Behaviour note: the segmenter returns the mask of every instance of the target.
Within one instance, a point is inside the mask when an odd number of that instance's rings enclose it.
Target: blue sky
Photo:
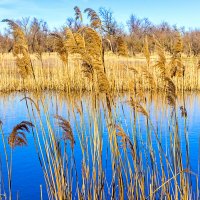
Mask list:
[[[14,19],[19,19],[23,17],[36,17],[40,19],[43,19],[48,22],[50,28],[58,27],[64,24],[66,20],[66,18],[74,15],[73,8],[75,5],[79,6],[82,10],[88,7],[90,7],[96,10],[100,7],[104,7],[109,8],[114,12],[114,16],[118,22],[126,23],[126,22],[131,14],[134,14],[142,18],[147,17],[153,22],[157,24],[163,21],[167,21],[171,24],[176,24],[179,26],[183,26],[195,28],[195,27],[200,28],[200,1],[198,0],[134,0],[69,0],[0,0],[0,20],[5,18]],[[5,26],[1,22],[0,27],[1,32]]]

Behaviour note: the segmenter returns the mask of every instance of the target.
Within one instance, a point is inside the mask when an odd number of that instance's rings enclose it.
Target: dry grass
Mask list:
[[[48,54],[46,53],[42,55],[43,65],[42,67],[41,61],[37,59],[36,55],[31,55],[31,58],[36,78],[36,84],[33,76],[26,79],[23,86],[23,80],[20,76],[18,67],[16,65],[16,59],[10,54],[0,55],[0,91],[4,92],[19,91],[27,90],[30,91],[44,90],[63,91],[70,92],[74,91],[75,92],[94,91],[94,82],[92,82],[92,75],[90,72],[92,69],[88,72],[88,78],[84,72],[85,68],[81,66],[83,63],[79,55],[70,55],[68,63],[68,67],[64,65],[59,56],[55,53]],[[144,69],[146,69],[154,76],[155,82],[157,78],[157,73],[156,67],[152,67],[157,60],[157,56],[151,56],[151,60],[150,71],[147,67],[145,56],[139,55],[134,58],[129,58],[119,57],[112,55],[105,55],[105,62],[106,74],[112,91],[118,92],[129,91],[133,88],[133,81],[139,83],[136,71],[132,71],[133,68],[139,72]],[[185,90],[200,90],[200,76],[198,64],[198,58],[192,57],[191,58],[183,57],[182,59],[185,66]],[[145,89],[149,89],[149,85],[145,77],[140,76],[140,86]],[[176,87],[178,90],[182,90],[182,79],[178,77],[173,78]],[[166,60],[170,62],[168,55]]]

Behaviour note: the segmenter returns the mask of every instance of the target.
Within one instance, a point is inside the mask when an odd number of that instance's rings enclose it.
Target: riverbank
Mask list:
[[[12,54],[1,54],[0,59],[0,92],[25,91],[54,91],[75,92],[96,91],[98,81],[95,76],[95,74],[90,73],[89,69],[82,66],[82,61],[78,55],[69,56],[68,65],[64,65],[56,53],[44,53],[40,59],[37,55],[31,55],[31,56],[35,77],[31,76],[23,80],[20,76],[18,67],[16,66],[15,59]],[[113,55],[105,55],[105,68],[111,91],[116,92],[133,91],[135,88],[145,90],[151,90],[153,81],[157,88],[159,84],[158,75],[159,74],[158,69],[154,66],[159,57],[153,55],[151,57],[150,66],[147,65],[145,57],[141,55],[137,55],[136,57],[120,57]],[[184,83],[182,77],[175,77],[172,79],[177,90],[182,90],[193,91],[200,90],[200,76],[198,64],[198,58],[194,57],[183,57],[183,61],[185,68]],[[168,55],[167,60],[167,66],[170,62],[170,58]]]

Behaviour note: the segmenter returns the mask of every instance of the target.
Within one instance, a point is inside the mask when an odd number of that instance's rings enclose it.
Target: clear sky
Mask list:
[[[43,19],[48,22],[50,28],[58,27],[64,24],[66,20],[66,18],[74,15],[73,9],[77,4],[82,10],[89,7],[96,10],[100,7],[104,7],[109,8],[114,12],[114,16],[118,22],[122,22],[125,24],[131,14],[134,14],[140,18],[147,17],[154,23],[158,24],[163,21],[166,21],[173,25],[173,24],[177,24],[179,26],[183,26],[195,28],[200,28],[200,0],[0,0],[0,20],[5,18],[14,19],[19,19],[23,17],[36,17],[40,19]],[[5,25],[0,24],[0,32]]]

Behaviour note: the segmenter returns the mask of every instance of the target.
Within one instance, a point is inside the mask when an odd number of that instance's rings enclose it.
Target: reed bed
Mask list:
[[[159,41],[155,39],[156,57],[151,57],[148,47],[148,37],[145,38],[143,51],[144,57],[136,58],[104,56],[103,50],[102,39],[96,29],[101,26],[101,22],[94,10],[86,9],[91,22],[91,27],[83,27],[74,32],[67,27],[64,38],[56,33],[50,34],[55,40],[58,56],[54,54],[39,56],[29,54],[25,35],[19,26],[11,20],[4,20],[11,27],[15,41],[13,51],[15,59],[7,55],[1,55],[2,64],[0,74],[0,90],[9,92],[14,91],[22,91],[23,97],[21,101],[25,103],[29,120],[23,121],[15,125],[8,138],[8,145],[5,141],[3,127],[0,127],[4,149],[5,157],[8,158],[7,145],[11,156],[6,161],[8,176],[9,199],[12,199],[12,164],[13,149],[27,144],[26,133],[32,133],[36,152],[43,172],[49,199],[132,199],[199,199],[199,171],[195,172],[191,170],[187,125],[187,110],[185,98],[185,91],[199,90],[199,78],[197,58],[184,58],[181,38],[178,34],[173,54],[168,56]],[[63,91],[68,96],[69,100],[64,117],[57,109],[54,113],[50,113],[47,98],[43,95],[38,94],[39,98],[30,97],[28,92],[33,91],[37,94],[43,90],[56,91]],[[163,137],[162,120],[153,121],[149,106],[151,97],[161,92],[160,101],[167,105],[166,115],[167,119],[165,132],[168,136],[168,142],[163,144]],[[71,97],[75,91],[82,97],[83,92],[90,92],[86,102],[78,102]],[[127,96],[121,103],[117,102],[120,92],[127,92]],[[76,146],[78,142],[80,158],[76,158]],[[182,104],[178,103],[177,98],[178,92],[180,92]],[[124,43],[120,42],[123,52],[126,51]],[[146,91],[150,91],[150,98],[148,99]],[[124,111],[124,105],[129,106],[128,110]],[[181,141],[184,137],[185,143],[184,148]],[[54,105],[58,109],[59,100]],[[180,119],[184,128],[180,127]],[[146,139],[142,138],[145,132]]]
[[[1,55],[0,70],[0,91],[4,92],[23,91],[24,89],[28,91],[42,91],[40,90],[53,91],[78,92],[94,91],[90,77],[86,77],[82,65],[82,61],[78,55],[70,56],[68,63],[68,67],[64,66],[58,55],[55,53],[44,53],[42,57],[42,63],[35,55],[31,55],[31,58],[33,65],[36,78],[36,84],[33,77],[27,78],[24,82],[19,73],[19,69],[16,65],[15,59],[12,54],[7,54]],[[136,70],[140,72],[141,70],[148,69],[155,78],[157,73],[153,66],[158,59],[157,55],[151,56],[151,65],[147,68],[145,56],[139,55],[135,57],[124,57],[112,55],[105,55],[105,66],[107,75],[112,91],[117,92],[132,91],[133,81],[138,82]],[[191,58],[184,57],[183,62],[185,66],[185,90],[190,91],[195,91],[200,90],[200,75],[198,63],[198,58],[194,57],[189,57]],[[174,78],[174,83],[176,86],[177,90],[181,90],[182,86],[182,82],[180,78]],[[142,87],[147,90],[151,87],[147,82],[145,76],[142,76]],[[166,59],[170,60],[169,55]]]

